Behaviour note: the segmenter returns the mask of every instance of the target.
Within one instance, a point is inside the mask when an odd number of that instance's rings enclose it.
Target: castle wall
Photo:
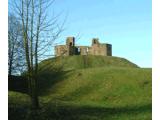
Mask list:
[[[55,46],[55,52],[56,56],[68,56],[69,55],[67,46],[65,45],[57,45],[59,46]]]
[[[95,37],[92,41],[92,45],[91,47],[87,46],[75,46],[75,38],[73,37],[68,37],[66,41],[66,45],[60,45],[55,47],[55,52],[56,56],[62,56],[77,55],[97,55],[108,56],[112,56],[112,45],[110,44],[102,44],[98,42],[100,41],[96,38]]]
[[[106,56],[107,54],[106,48],[107,50],[107,48],[105,44],[93,44],[91,48],[91,54],[94,55],[101,55]]]
[[[90,52],[90,47],[88,46],[76,46],[77,52],[78,50],[78,55],[88,55]]]

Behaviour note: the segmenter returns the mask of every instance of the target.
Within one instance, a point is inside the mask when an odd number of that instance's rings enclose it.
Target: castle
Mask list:
[[[98,38],[93,38],[92,41],[92,46],[75,46],[75,38],[73,37],[67,37],[66,41],[66,45],[59,45],[55,46],[55,55],[58,56],[63,56],[78,55],[97,55],[108,56],[112,56],[112,45],[110,44],[106,44],[100,43]]]

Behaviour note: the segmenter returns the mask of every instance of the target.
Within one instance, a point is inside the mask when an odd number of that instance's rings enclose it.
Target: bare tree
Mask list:
[[[24,61],[23,55],[24,53],[22,37],[21,26],[19,22],[18,22],[16,17],[14,15],[10,14],[9,13],[8,22],[8,72],[9,76],[12,75],[20,73],[23,71]]]
[[[29,92],[31,97],[31,101],[33,109],[37,109],[39,108],[38,91],[37,89],[38,69],[39,68],[38,63],[48,54],[46,54],[49,48],[52,47],[53,43],[58,36],[62,32],[64,23],[62,23],[60,27],[58,23],[57,24],[58,16],[56,16],[50,17],[48,11],[50,7],[53,3],[55,1],[51,0],[17,0],[15,1],[13,0],[11,5],[15,12],[14,14],[15,14],[19,21],[22,25],[22,36],[24,45],[25,55],[25,59],[27,67],[27,76],[28,80]]]

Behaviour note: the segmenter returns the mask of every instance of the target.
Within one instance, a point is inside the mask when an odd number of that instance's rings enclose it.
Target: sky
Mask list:
[[[108,43],[112,44],[112,55],[125,58],[133,62],[141,67],[152,67],[152,0],[56,0],[54,4],[51,9],[56,13],[61,13],[60,17],[60,21],[66,19],[64,32],[60,36],[57,41],[62,41],[61,44],[65,44],[65,40],[67,36],[74,36],[77,38],[76,45],[91,45],[92,38],[99,38],[100,42],[104,43]]]

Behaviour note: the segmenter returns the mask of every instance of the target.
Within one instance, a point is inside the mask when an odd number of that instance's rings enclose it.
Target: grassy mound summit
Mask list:
[[[141,120],[151,120],[151,98],[152,94],[151,85],[152,84],[151,77],[151,68],[141,68],[125,59],[116,57],[90,56],[70,56],[68,57],[63,57],[53,58],[46,60],[40,63],[40,73],[39,82],[40,102],[43,109],[39,111],[39,114],[37,119],[42,120],[80,120]],[[26,94],[22,94],[13,92],[9,92],[9,111],[10,109],[9,118],[16,116],[16,120],[27,118],[23,116],[26,112],[29,106],[29,98]],[[55,68],[56,68],[61,70],[55,73]],[[45,68],[44,66],[50,66]],[[41,70],[43,66],[44,70]],[[33,118],[28,118],[31,120]]]
[[[64,70],[68,70],[79,69],[87,68],[104,67],[131,67],[135,68],[139,67],[135,64],[131,62],[126,59],[118,57],[104,56],[96,56],[90,55],[86,56],[76,55],[75,56],[71,56],[61,57],[52,58],[45,60],[39,64],[44,67],[45,66],[49,65],[49,67],[52,67],[57,68],[57,66],[60,66],[64,68]]]

